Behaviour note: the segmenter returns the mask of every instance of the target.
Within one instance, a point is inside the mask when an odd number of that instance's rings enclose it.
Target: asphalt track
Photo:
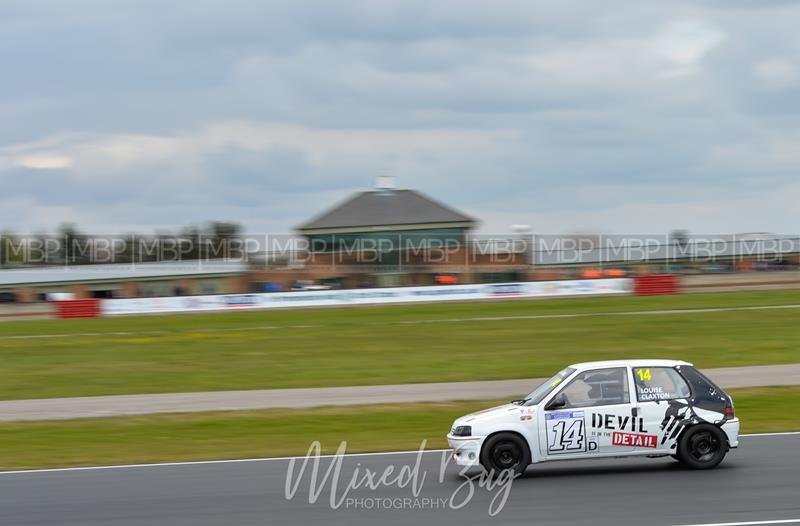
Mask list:
[[[302,477],[294,498],[288,501],[284,496],[289,459],[67,470],[0,473],[0,525],[51,526],[229,526],[291,524],[370,525],[421,524],[454,525],[493,524],[621,524],[674,525],[780,521],[800,520],[800,434],[743,436],[738,450],[732,451],[717,470],[690,471],[670,459],[629,459],[556,463],[530,467],[524,478],[513,481],[505,507],[494,517],[487,515],[491,500],[499,490],[490,491],[473,480],[474,497],[460,509],[450,509],[465,499],[470,483],[447,463],[441,483],[439,477],[443,451],[422,454],[419,475],[423,475],[416,501],[411,488],[358,489],[342,496],[355,469],[382,472],[388,465],[414,467],[416,454],[355,455],[344,458],[335,495],[343,499],[340,508],[332,509],[330,502],[332,476],[315,503],[309,503],[310,466]],[[319,481],[333,459],[321,458]],[[445,502],[436,508],[427,502]]]
[[[0,401],[0,421],[47,420],[118,416],[164,413],[261,409],[270,408],[307,408],[325,405],[351,405],[387,403],[434,402],[454,400],[472,400],[522,397],[546,380],[546,378],[509,380],[341,387],[234,391],[103,396],[28,400]],[[800,364],[704,369],[705,373],[723,388],[796,385],[800,382]]]

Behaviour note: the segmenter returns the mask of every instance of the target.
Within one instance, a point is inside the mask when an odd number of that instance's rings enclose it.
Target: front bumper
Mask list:
[[[452,458],[453,463],[462,466],[480,466],[480,451],[484,437],[479,437],[471,436],[467,437],[455,436],[448,434],[447,439],[450,446],[453,449]]]

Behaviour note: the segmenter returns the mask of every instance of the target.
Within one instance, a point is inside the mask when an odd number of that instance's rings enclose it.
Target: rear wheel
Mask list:
[[[499,433],[488,438],[482,449],[481,456],[481,463],[486,470],[496,474],[501,471],[509,469],[518,474],[522,474],[530,463],[530,455],[528,447],[524,440],[518,435],[511,433]]]
[[[728,449],[725,435],[718,427],[708,424],[699,424],[686,429],[682,434],[678,444],[677,457],[681,462],[694,469],[710,469],[716,467],[724,458]]]

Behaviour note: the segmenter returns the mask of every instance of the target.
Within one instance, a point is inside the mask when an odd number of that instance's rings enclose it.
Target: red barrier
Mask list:
[[[648,275],[636,276],[634,279],[634,293],[637,295],[648,295],[671,294],[675,294],[680,292],[679,279],[678,275],[666,274],[659,274],[657,275]]]
[[[99,299],[81,299],[77,300],[68,300],[56,301],[56,316],[61,319],[74,318],[94,318],[99,317],[101,312]]]

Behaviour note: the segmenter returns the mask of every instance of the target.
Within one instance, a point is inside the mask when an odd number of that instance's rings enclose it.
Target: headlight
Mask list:
[[[461,436],[465,437],[467,436],[471,436],[472,432],[471,426],[457,426],[452,429],[452,436]]]

